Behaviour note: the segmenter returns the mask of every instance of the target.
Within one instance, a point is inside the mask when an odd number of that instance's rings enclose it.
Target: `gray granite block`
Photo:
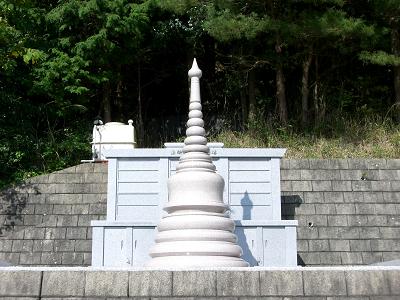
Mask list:
[[[49,296],[58,297],[63,296],[67,297],[76,296],[84,296],[85,280],[85,275],[84,271],[46,271],[43,273],[42,292],[42,296]]]
[[[369,216],[365,215],[349,215],[347,216],[348,226],[365,226],[374,225],[374,223],[369,221]]]
[[[44,239],[45,233],[45,228],[38,228],[33,227],[29,228],[26,228],[24,231],[24,239],[32,239],[39,240]]]
[[[88,214],[89,210],[89,205],[87,204],[77,204],[79,205],[74,205],[72,208],[72,214],[76,215],[80,215],[78,216],[81,217],[87,214]]]
[[[74,193],[74,184],[70,183],[57,183],[59,184],[54,184],[55,192],[57,194],[65,194]]]
[[[332,191],[341,191],[345,192],[348,191],[352,191],[352,186],[350,181],[343,181],[333,180],[332,183]]]
[[[346,226],[348,225],[347,220],[347,216],[345,215],[328,215],[327,217],[328,225],[331,226]]]
[[[43,215],[42,219],[43,221],[44,222],[40,224],[36,227],[56,227],[57,221],[57,215]]]
[[[331,266],[336,266],[341,264],[341,259],[340,252],[320,252],[320,260],[322,265]]]
[[[303,226],[312,226],[316,227],[321,226],[327,226],[328,222],[328,216],[326,215],[308,215],[310,216],[306,216],[305,223]],[[301,219],[299,220],[299,224],[300,226]]]
[[[3,252],[10,252],[12,248],[13,241],[11,240],[0,240],[0,251]]]
[[[359,228],[360,232],[360,237],[362,237],[364,239],[377,239],[381,238],[381,234],[379,230],[379,227],[361,227]]]
[[[66,237],[68,239],[86,239],[87,229],[86,227],[75,227],[73,228],[67,228]]]
[[[61,253],[49,252],[42,252],[41,255],[41,264],[44,265],[53,265],[51,266],[57,265],[61,265],[62,261],[62,255]]]
[[[84,257],[83,253],[78,253],[72,252],[70,253],[62,253],[62,264],[71,266],[72,265],[83,265]]]
[[[382,240],[378,239],[376,240],[372,240],[370,241],[371,245],[371,250],[374,251],[378,252],[379,251],[400,251],[400,241],[399,239],[393,240]]]
[[[307,296],[336,296],[347,295],[346,289],[346,285],[345,274],[343,271],[326,271],[323,270],[319,271],[303,271],[304,289],[304,294]]]
[[[311,181],[293,181],[291,182],[292,186],[292,190],[295,191],[301,192],[304,191],[313,191]]]
[[[128,272],[116,271],[115,272],[109,271],[86,271],[85,292],[85,296],[91,296],[118,297],[128,297]]]
[[[54,251],[54,240],[34,240],[33,248],[33,252],[50,252]]]
[[[290,160],[288,159],[281,159],[280,162],[280,169],[282,170],[291,168],[290,167]]]
[[[54,205],[53,208],[53,214],[71,214],[72,210],[72,206],[70,205],[64,205],[60,204],[58,205]]]
[[[304,199],[303,199],[305,203],[324,203],[325,201],[324,197],[324,193],[322,192],[305,192],[304,195]]]
[[[301,271],[260,271],[260,278],[261,296],[300,296],[304,295],[303,286],[303,280]]]
[[[381,237],[384,239],[400,239],[400,227],[381,227],[379,228],[381,235]]]
[[[337,252],[346,251],[350,251],[350,245],[349,240],[329,240],[329,249],[332,251]]]
[[[12,243],[12,252],[32,252],[33,248],[33,240],[13,240]],[[11,240],[10,241],[11,243]]]
[[[76,240],[75,243],[75,251],[80,252],[90,252],[92,248],[92,241],[90,240]]]
[[[362,256],[360,252],[342,252],[340,253],[341,259],[341,264],[344,265],[359,265],[363,264]]]
[[[301,178],[301,172],[304,170],[281,170],[281,180],[300,180]]]
[[[173,274],[173,296],[217,296],[216,276],[216,272],[212,271],[174,271]]]
[[[349,240],[350,246],[350,251],[354,252],[361,251],[371,251],[371,241],[369,240]]]
[[[51,204],[36,204],[35,207],[35,214],[47,215],[52,213],[53,209],[53,205]]]
[[[307,204],[305,203],[295,207],[296,216],[297,215],[312,215],[316,213],[315,209],[315,205],[313,204]]]
[[[41,273],[40,271],[0,271],[0,296],[24,296],[28,297],[39,296],[40,291]]]
[[[325,203],[340,203],[344,202],[343,192],[325,192],[323,193],[324,197]]]
[[[21,253],[20,258],[20,264],[23,265],[40,265],[41,259],[41,254],[39,253],[35,253],[29,252],[31,253]]]
[[[374,204],[375,208],[376,214],[381,215],[397,215],[399,212],[399,204],[389,203],[385,204],[381,203],[383,204]]]
[[[297,238],[300,239],[314,239],[318,238],[318,229],[313,227],[310,228],[306,227],[298,227],[297,230]]]
[[[364,198],[365,192],[343,192],[344,202],[347,203],[362,203],[364,202]]]
[[[217,271],[217,296],[260,296],[260,283],[259,272],[253,271]]]
[[[376,213],[375,208],[375,204],[373,203],[356,203],[354,205],[356,209],[356,214],[359,215],[373,215]]]
[[[328,251],[329,251],[329,244],[328,240],[309,240],[309,251],[313,252]]]
[[[389,283],[385,276],[384,271],[347,271],[346,274],[346,278],[348,290],[348,295],[354,296],[356,295],[360,296],[381,295],[388,295],[389,291]]]
[[[383,198],[385,203],[400,203],[400,193],[390,192],[383,192]]]
[[[381,192],[390,191],[396,191],[398,190],[395,186],[400,183],[400,182],[396,181],[371,181],[371,187],[372,191],[383,191]]]
[[[362,257],[364,266],[365,265],[370,265],[368,264],[378,263],[383,261],[383,256],[382,252],[361,252]]]
[[[49,203],[56,204],[80,204],[82,201],[82,195],[80,194],[50,194],[47,200],[48,200]]]
[[[316,181],[312,181],[312,190],[315,191],[332,191],[332,182],[327,180],[314,180]]]
[[[57,227],[70,227],[77,226],[78,220],[78,216],[76,215],[61,215],[57,216]]]
[[[303,253],[298,253],[298,254],[300,258],[305,264],[306,266],[319,265],[321,262],[320,257],[320,253],[318,252],[313,253],[307,252]]]
[[[292,181],[283,181],[283,179],[280,183],[281,187],[281,191],[284,192],[289,192],[293,191],[292,186]]]
[[[325,215],[336,214],[336,208],[335,204],[319,204],[315,206],[316,212],[316,214],[323,214]]]
[[[290,159],[289,166],[290,164],[290,169],[308,169],[310,168],[310,164],[308,159]]]
[[[45,238],[46,240],[59,239],[65,239],[66,233],[66,228],[46,228],[45,233]]]
[[[141,297],[142,296],[172,296],[172,272],[168,271],[142,271],[138,272],[129,272],[129,296]]]

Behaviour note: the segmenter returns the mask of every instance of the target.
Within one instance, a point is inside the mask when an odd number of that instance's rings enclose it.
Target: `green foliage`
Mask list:
[[[213,37],[223,42],[234,40],[246,39],[251,40],[257,37],[258,34],[264,31],[266,27],[269,27],[272,23],[268,17],[269,16],[261,17],[254,13],[246,16],[242,14],[235,14],[227,9],[220,12],[210,9],[208,18],[204,25],[205,30]]]
[[[378,51],[371,53],[372,52],[362,51],[359,56],[361,60],[375,64],[383,66],[399,66],[400,64],[400,57],[397,56],[392,54],[389,54],[383,51]]]
[[[399,128],[391,119],[400,100],[400,89],[393,86],[400,63],[400,7],[397,0],[344,1],[340,0],[261,1],[195,0],[84,0],[48,1],[26,0],[0,0],[0,166],[0,186],[29,176],[59,169],[90,157],[88,136],[94,116],[108,113],[113,121],[133,119],[141,137],[142,146],[157,146],[183,133],[187,107],[187,70],[194,55],[204,73],[202,88],[204,114],[211,134],[228,146],[289,147],[289,157],[399,156]],[[277,122],[278,80],[287,100],[288,126]],[[302,120],[303,113],[308,115],[308,123]],[[250,107],[254,117],[248,119]]]

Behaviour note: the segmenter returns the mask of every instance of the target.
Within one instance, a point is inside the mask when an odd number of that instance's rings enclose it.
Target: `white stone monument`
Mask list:
[[[93,130],[92,150],[93,156],[93,160],[106,160],[105,152],[110,150],[117,149],[134,149],[136,144],[135,139],[135,131],[133,125],[133,121],[129,120],[127,125],[123,123],[119,122],[109,122],[104,125],[102,124],[98,125],[94,125]]]
[[[200,95],[200,87],[199,80],[202,74],[195,60],[188,74],[191,80],[189,115],[186,133],[187,137],[184,142],[183,153],[176,168],[176,173],[169,178],[168,183],[169,201],[164,209],[168,214],[162,218],[158,226],[158,232],[155,239],[155,244],[150,251],[151,260],[146,265],[151,267],[248,267],[248,263],[241,259],[242,251],[241,247],[237,245],[237,238],[234,233],[235,223],[229,216],[229,207],[223,202],[224,179],[215,172],[216,168],[211,159],[205,134]]]

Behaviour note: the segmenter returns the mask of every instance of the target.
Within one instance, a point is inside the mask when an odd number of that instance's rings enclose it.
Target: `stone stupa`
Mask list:
[[[195,58],[192,67],[188,73],[191,81],[190,94],[189,117],[183,151],[176,169],[176,173],[169,178],[168,185],[169,202],[164,209],[168,214],[160,220],[155,240],[155,244],[150,251],[151,260],[147,263],[148,267],[164,268],[211,267],[247,267],[248,263],[240,258],[242,250],[237,244],[237,238],[234,233],[235,223],[229,216],[229,208],[223,200],[224,179],[216,172],[216,168],[212,161],[210,155],[205,132],[200,95],[200,80],[202,73]]]

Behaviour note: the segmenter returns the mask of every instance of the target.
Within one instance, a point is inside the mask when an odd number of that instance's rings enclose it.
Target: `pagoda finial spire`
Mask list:
[[[191,69],[188,71],[188,75],[190,78],[194,77],[198,77],[200,79],[202,75],[202,71],[199,68],[197,64],[197,62],[196,58],[194,58]]]
[[[168,179],[168,191],[169,199],[164,209],[168,214],[162,218],[158,226],[158,232],[155,240],[155,244],[150,251],[151,259],[147,265],[151,267],[245,267],[249,264],[241,259],[242,249],[236,244],[237,238],[234,232],[234,221],[230,219],[227,213],[229,207],[223,202],[224,179],[215,172],[216,168],[212,162],[209,152],[204,125],[200,95],[200,85],[199,80],[202,74],[194,58],[192,67],[188,73],[191,81],[190,90],[189,118],[187,122],[186,138],[184,142],[183,153],[176,168],[176,173]]]
[[[188,73],[191,81],[190,88],[189,118],[187,122],[186,138],[184,142],[183,152],[176,170],[178,172],[195,168],[200,169],[203,171],[215,171],[215,167],[213,164],[209,155],[209,148],[207,145],[207,141],[203,118],[200,91],[200,79],[202,75],[202,71],[198,67],[196,59],[194,59],[192,66]]]

